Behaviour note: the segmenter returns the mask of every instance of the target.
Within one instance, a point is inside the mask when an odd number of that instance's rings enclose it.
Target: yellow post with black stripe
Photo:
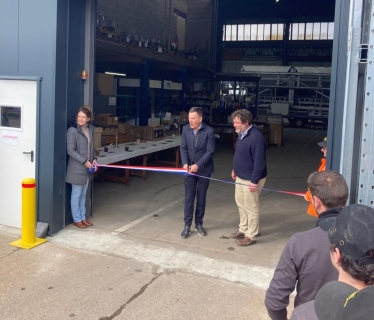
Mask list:
[[[22,234],[21,239],[14,242],[10,243],[10,245],[18,247],[25,249],[30,249],[34,247],[47,241],[46,239],[36,238],[36,183],[35,179],[31,178],[26,179],[22,180]]]

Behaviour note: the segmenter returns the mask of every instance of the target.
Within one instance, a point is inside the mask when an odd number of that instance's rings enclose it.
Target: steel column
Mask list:
[[[359,156],[359,168],[358,172],[359,176],[358,183],[358,195],[357,202],[363,204],[374,207],[374,136],[374,55],[374,10],[372,6],[372,1],[368,1],[364,11],[368,14],[363,16],[369,21],[364,21],[365,25],[368,29],[368,52],[365,79],[365,85],[363,95],[364,100],[362,114],[361,142]],[[364,42],[367,34],[365,32]]]

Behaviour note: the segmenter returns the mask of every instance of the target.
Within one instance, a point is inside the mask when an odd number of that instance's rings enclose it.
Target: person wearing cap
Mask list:
[[[338,279],[338,273],[331,263],[329,248],[329,239],[324,229],[332,226],[334,220],[339,214],[341,210],[345,205],[348,197],[348,187],[344,178],[341,174],[333,171],[322,171],[312,173],[308,179],[308,185],[311,192],[313,202],[319,216],[316,222],[316,228],[306,231],[297,233],[292,236],[287,243],[283,251],[269,286],[266,292],[265,303],[269,316],[273,320],[287,320],[287,307],[289,303],[289,297],[296,287],[296,296],[294,302],[295,307],[314,299],[319,289],[325,284],[331,281]]]
[[[329,320],[334,319],[361,320],[372,319],[374,314],[374,209],[365,205],[353,204],[344,208],[335,220],[332,226],[325,225],[321,228],[328,232],[330,240],[330,254],[332,264],[338,272],[338,281],[334,281],[327,284],[322,287],[317,294],[314,302],[312,301],[300,306],[295,309],[291,318],[292,320],[309,319]]]
[[[318,169],[318,171],[322,171],[325,170],[326,166],[326,162],[327,142],[327,138],[325,137],[323,141],[319,142],[318,145],[319,146],[321,147],[321,151],[323,154],[323,158],[321,159],[321,163]],[[314,207],[312,202],[312,198],[310,192],[310,190],[308,189],[305,195],[305,200],[309,202],[309,207],[308,205],[307,213],[313,216],[318,217],[318,214]]]

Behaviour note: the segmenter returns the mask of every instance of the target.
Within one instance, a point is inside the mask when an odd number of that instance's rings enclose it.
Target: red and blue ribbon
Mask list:
[[[182,168],[159,167],[141,166],[118,165],[109,165],[96,164],[95,172],[98,167],[113,168],[135,170],[159,172],[169,173],[182,174],[187,174],[192,175],[203,178],[210,179],[210,180],[235,185],[239,185],[248,186],[250,185],[230,181],[203,176],[192,173]],[[304,197],[306,193],[297,192],[293,192],[289,191],[272,189],[261,187],[256,188],[266,191],[274,192]]]

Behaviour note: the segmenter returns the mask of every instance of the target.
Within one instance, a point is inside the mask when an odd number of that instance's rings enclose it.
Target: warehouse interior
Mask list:
[[[257,126],[262,130],[269,147],[269,154],[275,148],[281,154],[299,140],[309,137],[302,145],[303,150],[310,147],[313,151],[307,159],[312,159],[306,174],[293,173],[293,179],[299,180],[298,191],[303,192],[308,174],[317,168],[321,155],[317,143],[327,135],[334,28],[335,1],[301,3],[296,1],[182,1],[161,0],[151,3],[144,1],[98,1],[96,11],[95,50],[95,76],[92,104],[96,115],[108,114],[115,115],[120,127],[124,123],[143,126],[153,125],[162,126],[167,137],[173,134],[179,135],[181,127],[186,124],[186,114],[192,106],[202,106],[204,113],[204,122],[215,128],[218,159],[224,153],[229,161],[224,165],[230,169],[234,135],[230,114],[238,108],[248,108],[255,116]],[[103,216],[101,197],[110,183],[98,175],[94,183],[92,212],[95,220]],[[99,118],[100,125],[103,129],[101,139],[96,146],[101,148],[115,142],[115,132],[106,121]],[[153,190],[158,190],[158,186],[150,183],[157,173],[149,173],[145,181],[130,175],[130,186],[122,191],[131,195],[136,185],[144,183]],[[135,141],[129,130],[122,130],[117,137],[119,142]],[[119,200],[118,209],[112,203],[110,212],[121,211],[124,206]],[[111,175],[122,175],[121,170],[113,169]],[[167,175],[159,175],[157,179],[172,179]],[[154,157],[150,155],[149,163],[153,164]],[[284,166],[291,166],[291,162],[284,161]],[[221,178],[228,178],[229,169]],[[284,185],[287,190],[293,186]]]

